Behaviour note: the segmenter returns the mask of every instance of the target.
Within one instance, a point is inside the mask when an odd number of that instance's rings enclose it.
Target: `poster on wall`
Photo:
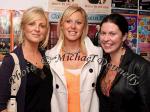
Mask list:
[[[10,52],[10,38],[8,37],[0,37],[0,61],[2,61],[4,56]]]
[[[41,7],[46,11],[48,11],[48,7],[47,3],[48,5],[48,0],[0,0],[0,8],[3,9],[7,9],[11,10],[9,9],[16,10],[25,10],[30,7],[37,6]]]
[[[84,8],[88,14],[89,13],[92,12],[92,13],[107,14],[111,13],[111,1],[109,0],[83,0],[85,1],[81,0],[83,1],[79,0],[49,0],[49,7],[48,5],[49,12],[60,11],[62,12],[63,11],[69,6],[72,5],[78,5]]]
[[[91,13],[106,14],[110,14],[111,12],[111,1],[109,0],[84,0],[84,3],[82,0],[81,3],[80,3],[83,8],[88,12],[86,13]]]
[[[139,9],[142,10],[150,10],[150,0],[139,0]]]
[[[0,34],[1,36],[5,34],[10,34],[10,21],[11,11],[9,10],[2,10],[1,8],[0,13]]]
[[[49,0],[48,3],[48,11],[50,12],[61,11],[61,12],[65,10],[69,5],[80,5],[79,2],[80,4],[80,0]]]
[[[138,39],[137,41],[138,37],[137,39],[137,15],[131,14],[133,15],[129,14],[131,15],[127,14],[124,14],[124,15],[128,22],[128,30],[129,30],[128,34],[128,38],[127,39],[129,47],[136,53],[139,54],[137,43]]]
[[[13,10],[12,13],[12,23],[13,37],[13,49],[16,48],[19,43],[20,27],[21,19],[21,18],[23,14],[23,11],[21,10]]]
[[[134,9],[138,9],[138,0],[112,0],[112,7],[115,8],[125,8]]]
[[[142,15],[140,15],[138,19],[139,23],[138,30],[139,36],[138,45],[140,52],[141,55],[150,61],[150,16]]]
[[[9,10],[2,10],[1,8],[0,13],[0,60],[1,62],[5,54],[6,56],[7,52],[8,54],[10,50],[10,23],[11,25],[10,21],[11,15],[11,11]]]

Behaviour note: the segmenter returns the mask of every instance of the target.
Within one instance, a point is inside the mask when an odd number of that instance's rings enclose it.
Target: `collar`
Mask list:
[[[88,56],[92,55],[96,55],[99,54],[100,50],[102,51],[102,49],[100,47],[94,46],[92,42],[89,37],[85,37],[84,41],[85,45],[85,46],[87,53]],[[59,55],[63,42],[63,40],[60,41],[56,43],[58,44],[54,45],[56,46],[54,47],[50,50],[49,50],[45,53],[51,56],[49,57],[54,57],[58,55]]]

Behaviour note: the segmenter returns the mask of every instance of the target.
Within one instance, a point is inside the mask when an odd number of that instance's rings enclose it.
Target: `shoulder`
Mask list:
[[[57,48],[56,47],[56,46],[48,50],[46,50],[45,54],[46,56],[50,56],[50,57],[56,54],[56,52],[55,52]]]
[[[141,56],[137,54],[134,54],[133,64],[134,63],[137,65],[141,68],[142,67],[146,68],[150,68],[150,62],[145,59]]]
[[[132,52],[130,49],[128,52],[127,50],[127,54],[125,55],[127,55],[125,59],[123,60],[129,68],[130,70],[135,72],[140,75],[142,75],[144,72],[149,71],[150,71],[150,62],[145,59],[141,56]]]
[[[103,55],[103,51],[101,47],[95,46],[92,42],[89,37],[85,37],[85,41],[84,39],[85,43],[85,44],[87,51],[91,53],[92,54],[96,54],[100,56],[101,58]]]
[[[20,60],[22,60],[24,56],[23,57],[23,53],[22,46],[20,45],[16,47],[17,48],[12,51],[12,52],[16,54]]]
[[[58,41],[56,45],[52,48],[48,50],[46,50],[45,55],[51,57],[56,57],[54,56],[59,55],[61,47],[63,42],[62,41]]]
[[[0,67],[0,74],[5,74],[3,73],[7,74],[7,72],[11,72],[13,70],[15,63],[14,65],[14,61],[11,55],[9,54],[7,55],[3,58],[2,63]]]
[[[150,62],[145,59],[141,56],[135,53],[128,47],[127,46],[125,54],[122,61],[125,61],[123,62],[127,64],[128,63],[132,63],[136,64],[136,63],[141,65],[142,64],[149,64]]]
[[[8,65],[6,64],[10,65],[13,65],[14,63],[14,61],[11,55],[10,54],[6,54],[8,55],[5,55],[2,61],[2,65],[4,64]]]

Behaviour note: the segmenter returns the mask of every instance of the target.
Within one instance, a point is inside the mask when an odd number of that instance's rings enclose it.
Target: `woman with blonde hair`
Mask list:
[[[53,77],[53,91],[52,98],[51,102],[52,112],[98,112],[99,107],[97,106],[99,105],[98,98],[96,94],[95,87],[96,79],[99,73],[101,65],[96,61],[100,58],[102,58],[102,51],[100,47],[98,47],[94,46],[90,39],[87,36],[88,28],[87,15],[84,9],[78,6],[69,6],[64,12],[61,17],[58,26],[58,35],[59,39],[55,47],[50,50],[46,51],[46,56],[50,58],[51,60],[49,64],[50,65]]]
[[[20,45],[13,51],[17,56],[19,60],[20,70],[21,68],[21,74],[16,74],[18,78],[21,78],[21,84],[16,96],[11,96],[11,83],[9,82],[11,78],[14,67],[14,61],[11,55],[10,54],[6,55],[4,59],[0,68],[0,111],[3,112],[7,112],[7,103],[10,97],[15,98],[16,98],[17,104],[17,112],[50,112],[50,104],[52,89],[51,83],[52,81],[52,76],[50,70],[47,66],[42,63],[42,60],[45,55],[45,50],[43,49],[47,46],[48,40],[49,22],[46,14],[42,8],[37,7],[34,7],[27,9],[24,13],[22,17],[21,24]]]

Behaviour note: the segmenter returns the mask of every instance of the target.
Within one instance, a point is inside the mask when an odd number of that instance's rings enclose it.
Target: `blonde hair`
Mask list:
[[[30,22],[35,20],[39,18],[45,18],[47,25],[47,29],[44,40],[40,42],[39,47],[46,47],[48,43],[49,35],[49,23],[48,18],[46,12],[44,12],[44,10],[42,8],[38,7],[32,7],[28,9],[27,9],[23,14],[20,27],[21,28],[20,39],[19,37],[19,42],[21,45],[24,41],[24,35],[23,30],[24,26]]]
[[[63,31],[62,26],[61,26],[64,21],[74,13],[76,12],[80,12],[82,15],[84,19],[84,26],[83,31],[81,37],[81,45],[82,49],[86,50],[85,49],[84,44],[84,39],[87,35],[88,31],[88,26],[87,15],[84,9],[79,6],[75,6],[77,5],[73,6],[70,6],[65,10],[60,19],[57,27],[57,35],[59,38],[58,42],[61,42],[59,41],[64,40],[64,35]]]

